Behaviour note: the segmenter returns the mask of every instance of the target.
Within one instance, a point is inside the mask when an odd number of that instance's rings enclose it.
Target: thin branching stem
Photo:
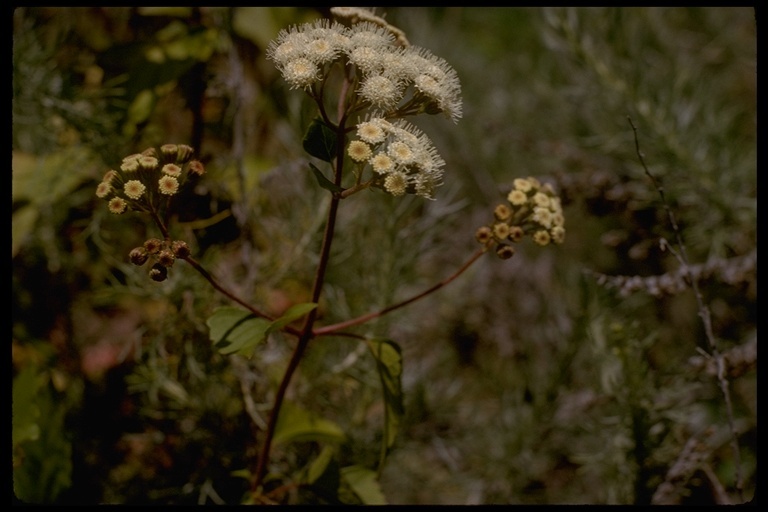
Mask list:
[[[486,247],[479,249],[466,261],[462,265],[456,272],[422,292],[407,299],[374,312],[342,322],[322,327],[315,330],[313,335],[317,336],[330,335],[340,335],[340,331],[349,327],[362,324],[408,305],[427,296],[453,281],[464,272],[487,251]]]
[[[242,306],[254,315],[270,321],[276,320],[273,317],[253,306],[246,301],[237,296],[222,285],[196,260],[190,256],[186,256],[181,258],[189,264],[205,278],[215,289],[234,302]],[[290,326],[285,326],[282,330],[295,336],[300,336],[302,331]]]
[[[659,194],[661,200],[674,234],[678,250],[673,252],[694,292],[698,307],[698,315],[702,320],[710,356],[714,358],[716,362],[718,383],[724,398],[731,437],[731,445],[734,456],[736,477],[735,485],[740,501],[744,502],[743,493],[743,477],[741,469],[740,454],[738,439],[738,433],[735,426],[732,403],[729,388],[729,382],[726,375],[724,358],[718,349],[716,339],[713,332],[709,307],[705,303],[696,279],[691,271],[690,264],[680,230],[673,211],[666,199],[662,185],[649,170],[640,148],[637,129],[630,116],[626,117],[633,131],[636,153],[645,173],[649,178]]]

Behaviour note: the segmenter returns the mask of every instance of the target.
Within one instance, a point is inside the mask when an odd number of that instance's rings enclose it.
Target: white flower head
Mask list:
[[[358,91],[362,97],[376,107],[385,110],[389,110],[397,106],[403,96],[402,90],[398,82],[384,75],[371,75],[363,81]]]
[[[391,32],[382,27],[370,22],[365,22],[354,24],[350,30],[349,51],[359,47],[369,47],[378,49],[390,46],[394,46],[395,38]]]
[[[376,154],[370,161],[372,167],[374,171],[379,174],[385,174],[390,172],[394,170],[395,164],[393,160],[386,154],[382,152]]]
[[[397,164],[407,165],[414,162],[415,156],[414,152],[408,144],[400,140],[395,140],[388,145],[387,149],[387,153]]]
[[[434,190],[442,184],[442,178],[444,162],[435,149],[430,139],[417,128],[405,121],[401,120],[396,123],[388,123],[380,125],[387,133],[387,137],[384,143],[385,151],[376,154],[370,162],[375,172],[386,177],[383,183],[383,188],[394,195],[400,195],[404,193],[413,193],[425,198],[432,199]]]
[[[432,113],[442,112],[456,122],[462,115],[462,105],[460,81],[456,72],[445,60],[434,55],[426,49],[417,47],[409,47],[404,53],[404,59],[411,67],[417,71],[413,78],[414,85],[419,92],[430,100],[432,104],[428,105],[427,112]]]
[[[347,150],[349,155],[354,161],[358,162],[362,162],[367,161],[371,157],[372,153],[370,146],[366,143],[362,141],[358,140],[353,140],[349,145]]]
[[[400,196],[406,193],[408,183],[408,179],[406,175],[398,170],[387,175],[384,181],[384,187],[386,191],[395,196]]]
[[[290,62],[296,59],[304,56],[308,39],[305,33],[301,31],[296,26],[289,29],[284,29],[279,32],[277,38],[271,41],[266,50],[266,57],[271,60],[281,69]]]
[[[365,142],[372,144],[377,144],[385,140],[386,133],[378,119],[374,119],[374,120],[362,122],[357,125],[357,134],[359,138]]]
[[[136,200],[140,198],[144,193],[146,189],[145,185],[140,181],[136,180],[130,180],[124,184],[124,190],[125,195],[132,199]]]
[[[289,84],[293,88],[307,88],[316,82],[320,79],[319,70],[316,64],[310,60],[304,57],[300,57],[287,63],[282,70],[283,77]]]
[[[349,62],[357,66],[363,73],[368,74],[373,73],[382,69],[382,58],[383,52],[375,48],[366,46],[363,46],[352,49],[348,56]]]

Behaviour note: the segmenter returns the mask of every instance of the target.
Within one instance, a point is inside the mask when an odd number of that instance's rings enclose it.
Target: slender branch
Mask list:
[[[357,184],[344,190],[340,194],[340,198],[345,198],[355,193],[370,187],[373,183],[373,179],[365,182]]]
[[[736,488],[741,501],[743,501],[743,478],[741,469],[740,454],[738,442],[738,434],[735,427],[732,403],[729,390],[729,383],[726,375],[724,358],[718,349],[712,326],[710,310],[704,302],[697,280],[693,276],[683,239],[674,214],[665,197],[663,187],[656,179],[647,166],[640,148],[637,129],[629,115],[627,118],[634,134],[636,153],[645,172],[658,192],[672,228],[675,235],[678,251],[673,253],[678,260],[684,273],[692,287],[696,298],[700,317],[703,323],[706,339],[712,356],[716,360],[718,382],[725,401],[728,422],[731,435],[731,445],[735,460],[736,482]]]
[[[238,297],[224,287],[206,270],[191,256],[181,258],[192,266],[196,270],[218,291],[234,302],[242,306],[256,316],[271,321],[276,319],[253,306],[244,300]],[[301,336],[301,331],[291,326],[285,326],[282,330],[296,336]]]
[[[420,293],[405,300],[389,306],[379,311],[366,314],[359,317],[335,324],[330,325],[319,328],[314,331],[314,336],[320,336],[333,334],[338,335],[340,330],[367,322],[410,304],[427,296],[453,281],[464,272],[483,254],[487,251],[486,247],[479,249],[456,271],[450,276],[446,278]]]
[[[163,235],[166,240],[170,240],[170,236],[169,232],[167,228],[158,215],[155,209],[153,208],[150,202],[150,207],[148,211]]]

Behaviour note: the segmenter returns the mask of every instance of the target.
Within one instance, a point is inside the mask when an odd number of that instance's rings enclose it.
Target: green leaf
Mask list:
[[[47,370],[33,366],[25,366],[13,380],[12,410],[13,416],[12,438],[13,446],[13,488],[16,497],[30,504],[54,504],[57,497],[72,485],[72,447],[65,425],[67,407],[48,385]]]
[[[334,459],[336,448],[330,445],[325,445],[318,456],[310,465],[307,470],[306,483],[319,485],[328,491],[332,491],[334,495],[338,493],[339,477],[339,468]]]
[[[12,442],[14,447],[28,440],[38,440],[40,433],[40,408],[35,398],[46,381],[46,376],[34,367],[28,366],[23,369],[14,377],[12,385]]]
[[[294,321],[306,315],[317,307],[317,303],[300,303],[292,306],[279,318],[273,321],[267,329],[266,335],[268,335],[272,332],[277,331]]]
[[[246,468],[241,469],[230,471],[230,475],[237,478],[242,478],[248,480],[250,480],[252,476],[250,469]]]
[[[337,146],[337,137],[335,132],[325,124],[321,118],[315,118],[308,128],[303,140],[303,147],[307,153],[324,161],[329,162],[336,156]]]
[[[12,151],[12,199],[13,203],[12,220],[12,256],[16,255],[27,240],[40,235],[35,233],[35,227],[42,211],[48,210],[52,206],[66,210],[66,204],[61,201],[66,200],[85,182],[93,182],[93,171],[96,161],[91,153],[79,147],[64,148],[64,149],[42,156],[20,151]]]
[[[341,428],[335,423],[320,417],[291,403],[285,402],[280,411],[273,439],[276,444],[300,441],[318,441],[341,442],[345,441],[345,435]]]
[[[209,337],[221,354],[230,354],[237,353],[250,357],[258,344],[265,340],[271,323],[263,318],[259,318],[247,311],[232,307],[220,307],[215,310],[212,316],[207,319],[206,323],[209,328]]]
[[[383,395],[385,403],[385,418],[383,442],[388,449],[394,444],[400,423],[404,414],[402,387],[402,356],[400,347],[393,340],[383,339],[367,339],[367,343],[376,360],[383,391]]]
[[[129,106],[127,114],[127,123],[134,125],[140,124],[148,119],[155,107],[157,97],[153,90],[149,89],[145,89],[140,91]]]
[[[341,469],[341,476],[357,496],[362,500],[363,504],[370,505],[387,505],[386,499],[377,480],[376,472],[360,466],[349,466]]]
[[[339,193],[345,190],[331,181],[314,165],[311,162],[310,165],[311,169],[317,180],[320,187],[330,191],[334,193]]]
[[[12,257],[16,255],[33,232],[39,216],[39,209],[33,205],[25,205],[12,213]]]

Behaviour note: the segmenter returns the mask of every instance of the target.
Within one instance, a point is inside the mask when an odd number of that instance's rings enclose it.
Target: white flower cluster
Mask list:
[[[267,58],[273,61],[291,88],[307,89],[324,80],[332,64],[338,62],[354,65],[359,85],[356,93],[374,109],[404,115],[426,112],[432,114],[443,113],[456,122],[462,114],[461,88],[457,73],[447,62],[423,48],[401,45],[402,41],[391,30],[366,20],[348,27],[339,23],[320,20],[282,30],[266,49]]]
[[[435,188],[442,184],[442,168],[445,163],[434,147],[430,139],[417,128],[403,120],[392,123],[381,117],[374,117],[357,125],[358,140],[351,141],[347,150],[351,159],[363,165],[370,165],[374,175],[373,185],[383,189],[395,196],[411,193],[430,199]]]

